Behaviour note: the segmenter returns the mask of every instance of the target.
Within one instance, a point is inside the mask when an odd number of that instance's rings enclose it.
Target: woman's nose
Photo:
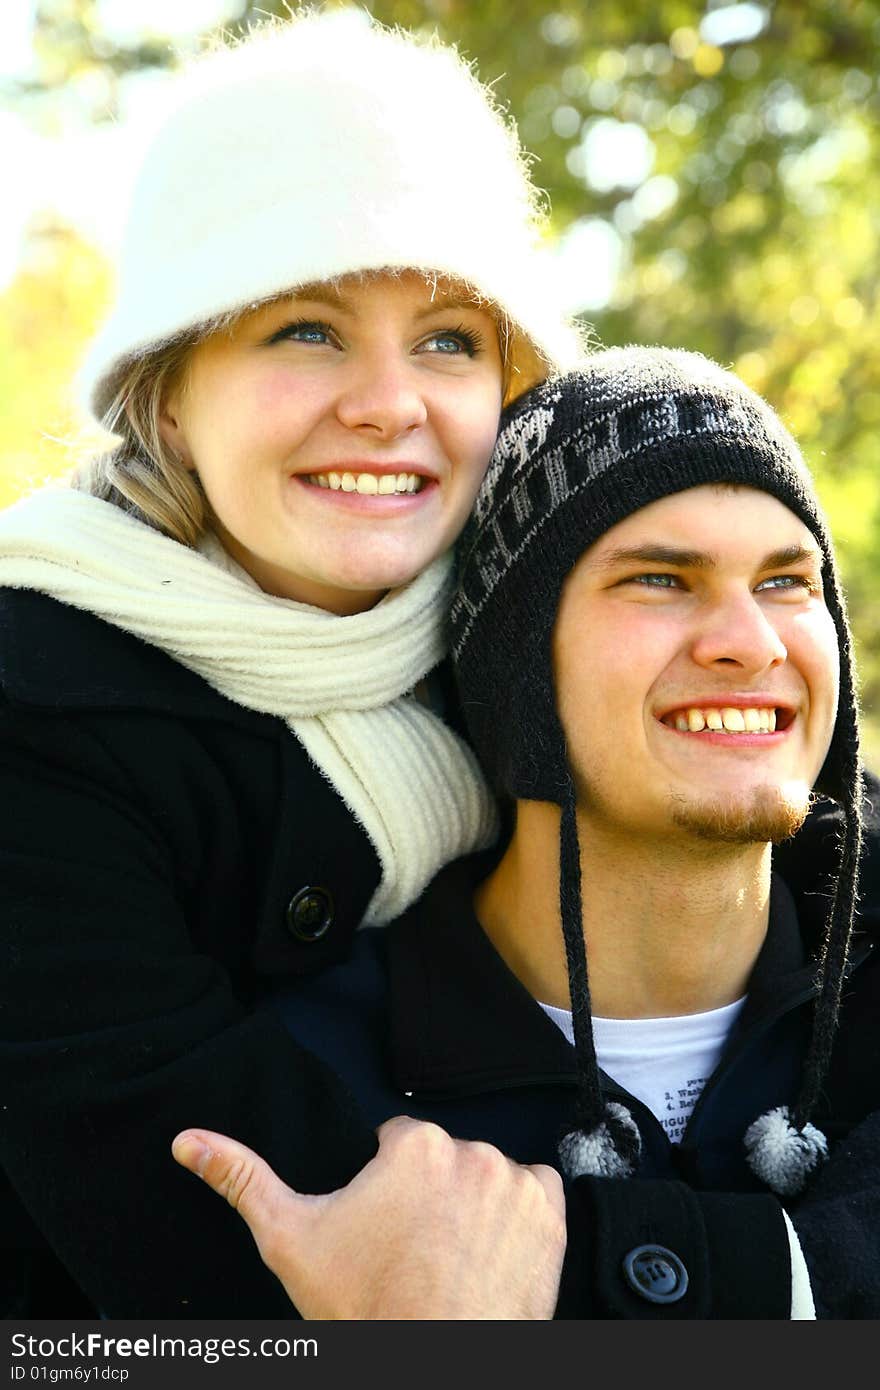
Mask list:
[[[427,408],[418,384],[416,371],[407,363],[384,363],[378,364],[366,363],[355,369],[337,401],[337,417],[347,428],[370,434],[379,440],[391,441],[420,427],[427,420]]]

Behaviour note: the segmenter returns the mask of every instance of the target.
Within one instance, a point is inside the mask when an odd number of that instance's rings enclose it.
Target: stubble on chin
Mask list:
[[[759,786],[744,799],[721,798],[701,800],[673,796],[672,819],[675,826],[701,841],[722,844],[778,844],[795,834],[802,826],[809,810],[810,790],[806,785],[794,783],[781,788],[777,786]]]

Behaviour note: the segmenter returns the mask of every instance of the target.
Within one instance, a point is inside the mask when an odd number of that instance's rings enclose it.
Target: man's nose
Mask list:
[[[753,594],[744,590],[731,593],[709,605],[692,645],[692,658],[702,667],[720,669],[729,668],[731,673],[737,672],[753,677],[783,664],[787,659],[787,649],[776,627]]]
[[[427,418],[426,404],[419,386],[417,368],[408,362],[380,361],[371,359],[354,366],[341,392],[337,405],[337,417],[347,428],[367,434],[376,439],[388,442],[407,434],[424,424]]]

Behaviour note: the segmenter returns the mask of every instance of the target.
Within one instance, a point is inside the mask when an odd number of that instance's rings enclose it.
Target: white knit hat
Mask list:
[[[506,314],[524,351],[514,395],[550,372],[573,366],[582,352],[579,336],[564,313],[538,247],[542,227],[538,202],[517,137],[488,93],[453,49],[381,27],[361,10],[302,14],[287,23],[265,25],[240,43],[198,58],[177,82],[174,100],[145,156],[135,186],[120,257],[117,302],[84,363],[79,386],[86,405],[99,420],[113,400],[120,373],[132,359],[232,311],[302,285],[364,270],[412,267],[464,281]]]

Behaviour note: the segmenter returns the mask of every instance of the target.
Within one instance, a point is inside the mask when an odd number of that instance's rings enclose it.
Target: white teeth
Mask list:
[[[692,707],[674,714],[674,727],[680,732],[701,733],[704,729],[735,733],[774,732],[776,728],[776,709],[765,707],[738,707],[704,708]]]
[[[353,473],[348,471],[341,473],[332,471],[327,473],[307,475],[308,481],[313,485],[337,491],[356,492],[362,495],[375,495],[412,494],[421,491],[424,484],[423,476],[413,473],[405,473],[377,475],[369,472]]]

